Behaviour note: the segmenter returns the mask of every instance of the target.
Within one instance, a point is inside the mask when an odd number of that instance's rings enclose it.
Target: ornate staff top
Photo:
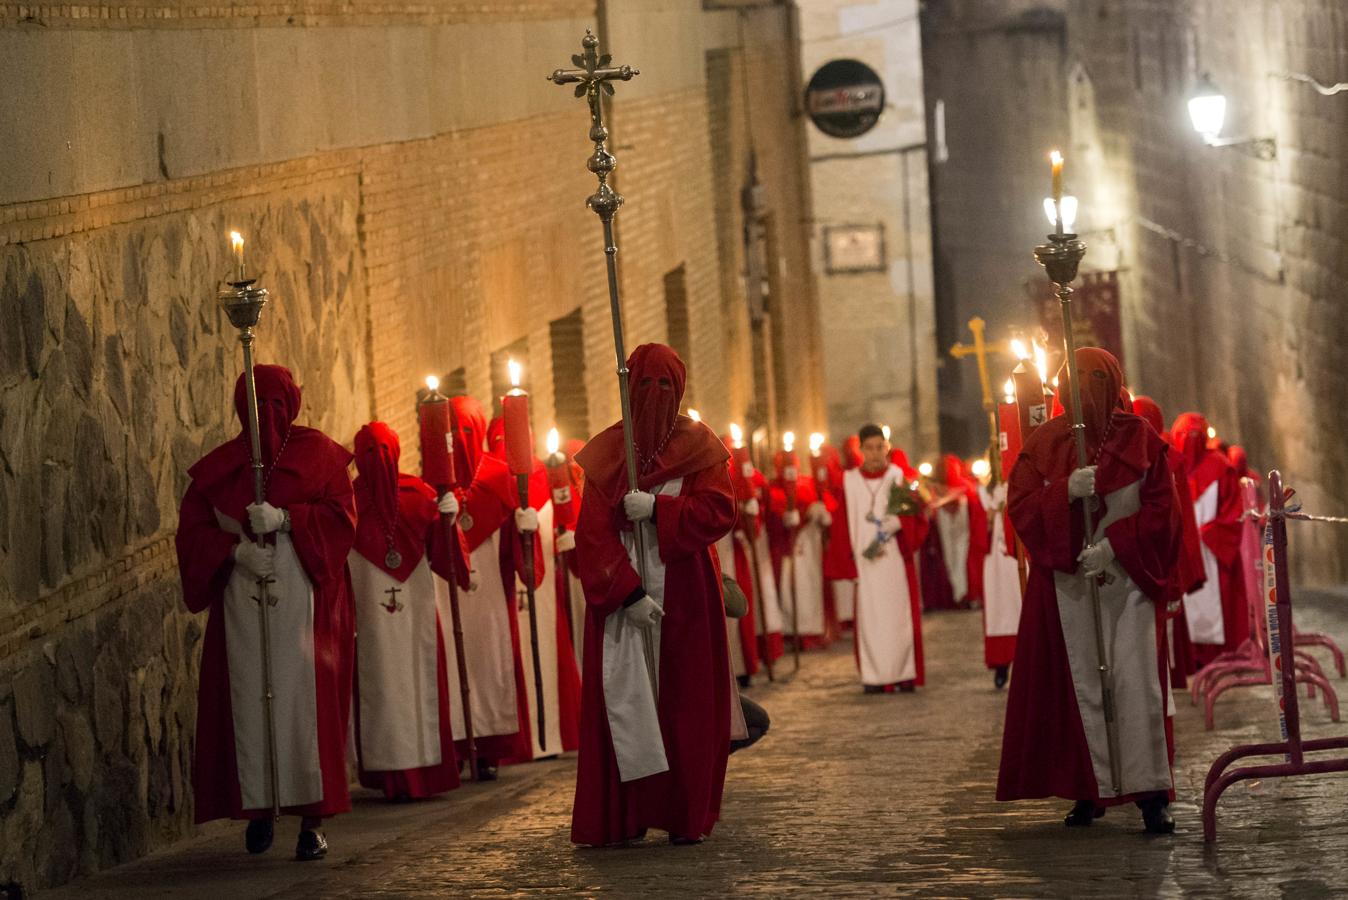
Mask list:
[[[608,175],[616,168],[617,160],[604,146],[609,134],[603,120],[601,100],[603,95],[613,96],[614,92],[613,80],[629,81],[640,72],[631,66],[612,66],[610,54],[598,55],[599,40],[588,28],[582,41],[583,53],[571,57],[578,69],[556,69],[547,79],[558,85],[575,84],[575,97],[586,97],[592,115],[589,137],[594,143],[594,151],[587,162],[587,167],[599,180],[599,190],[587,199],[587,206],[606,221],[611,221],[623,204],[623,197],[607,184]]]

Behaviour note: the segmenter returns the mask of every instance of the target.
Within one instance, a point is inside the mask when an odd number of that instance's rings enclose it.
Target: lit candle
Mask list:
[[[691,408],[688,411],[688,416],[694,421],[699,423],[702,421],[701,416],[698,410]]]
[[[825,442],[825,437],[822,433],[817,432],[810,434],[809,443],[811,457],[814,462],[815,472],[815,477],[821,486],[827,481],[827,468],[820,463],[822,448]]]
[[[504,435],[507,464],[511,473],[516,476],[527,475],[531,472],[533,460],[529,423],[528,394],[519,387],[522,371],[519,364],[510,358],[507,365],[512,388],[502,399],[502,412],[504,423]]]
[[[931,462],[921,462],[918,468],[919,474],[924,477],[930,477],[934,471]]]
[[[449,405],[447,399],[438,393],[439,380],[434,376],[428,376],[425,381],[428,392],[418,407],[419,427],[423,480],[443,494],[454,486],[454,472],[452,462],[452,435],[449,419]]]
[[[245,242],[243,237],[239,231],[231,231],[229,234],[232,250],[236,261],[237,269],[237,280],[242,283],[245,279],[244,246]]]
[[[1021,449],[1021,420],[1019,407],[1016,401],[1016,384],[1014,376],[1003,385],[1004,402],[998,405],[999,443],[1002,479],[1006,480]]]
[[[783,434],[783,444],[782,477],[787,486],[787,492],[788,508],[794,509],[796,504],[796,492],[795,485],[798,480],[799,460],[794,448],[795,444],[795,432],[788,431]]]
[[[892,432],[890,426],[886,425],[882,425],[881,428],[883,437],[886,442],[889,442],[891,437]]]
[[[549,430],[546,440],[547,456],[545,460],[554,509],[554,522],[562,529],[575,527],[578,511],[574,506],[569,461],[566,455],[560,451],[560,434],[555,427]]]
[[[1052,198],[1055,211],[1056,224],[1055,222],[1055,234],[1063,234],[1064,230],[1062,210],[1063,186],[1062,172],[1064,161],[1063,157],[1059,151],[1055,150],[1050,155],[1052,167]]]

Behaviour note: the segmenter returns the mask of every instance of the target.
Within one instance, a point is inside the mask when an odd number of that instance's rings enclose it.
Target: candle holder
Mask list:
[[[242,280],[226,282],[227,289],[221,289],[218,294],[219,301],[233,327],[240,330],[240,341],[247,340],[246,346],[251,343],[252,331],[258,324],[261,312],[269,300],[268,290],[258,287],[256,278]]]
[[[1034,252],[1037,262],[1045,268],[1050,280],[1060,289],[1068,285],[1076,279],[1080,263],[1086,251],[1086,246],[1075,233],[1054,233],[1047,236],[1048,243],[1036,247]],[[1067,287],[1069,294],[1072,289]]]

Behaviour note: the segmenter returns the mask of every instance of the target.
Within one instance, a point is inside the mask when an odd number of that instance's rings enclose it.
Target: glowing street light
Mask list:
[[[1228,103],[1226,96],[1205,72],[1187,103],[1191,124],[1207,146],[1235,149],[1250,156],[1266,161],[1274,160],[1277,154],[1276,139],[1271,137],[1265,138],[1224,138],[1220,137],[1225,121]]]

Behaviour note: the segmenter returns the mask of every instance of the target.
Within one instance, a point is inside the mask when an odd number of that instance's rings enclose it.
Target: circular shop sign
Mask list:
[[[816,71],[806,87],[806,110],[814,124],[824,133],[837,138],[853,138],[861,136],[873,128],[884,108],[885,93],[883,84],[876,72],[863,63],[849,58],[828,62]]]

